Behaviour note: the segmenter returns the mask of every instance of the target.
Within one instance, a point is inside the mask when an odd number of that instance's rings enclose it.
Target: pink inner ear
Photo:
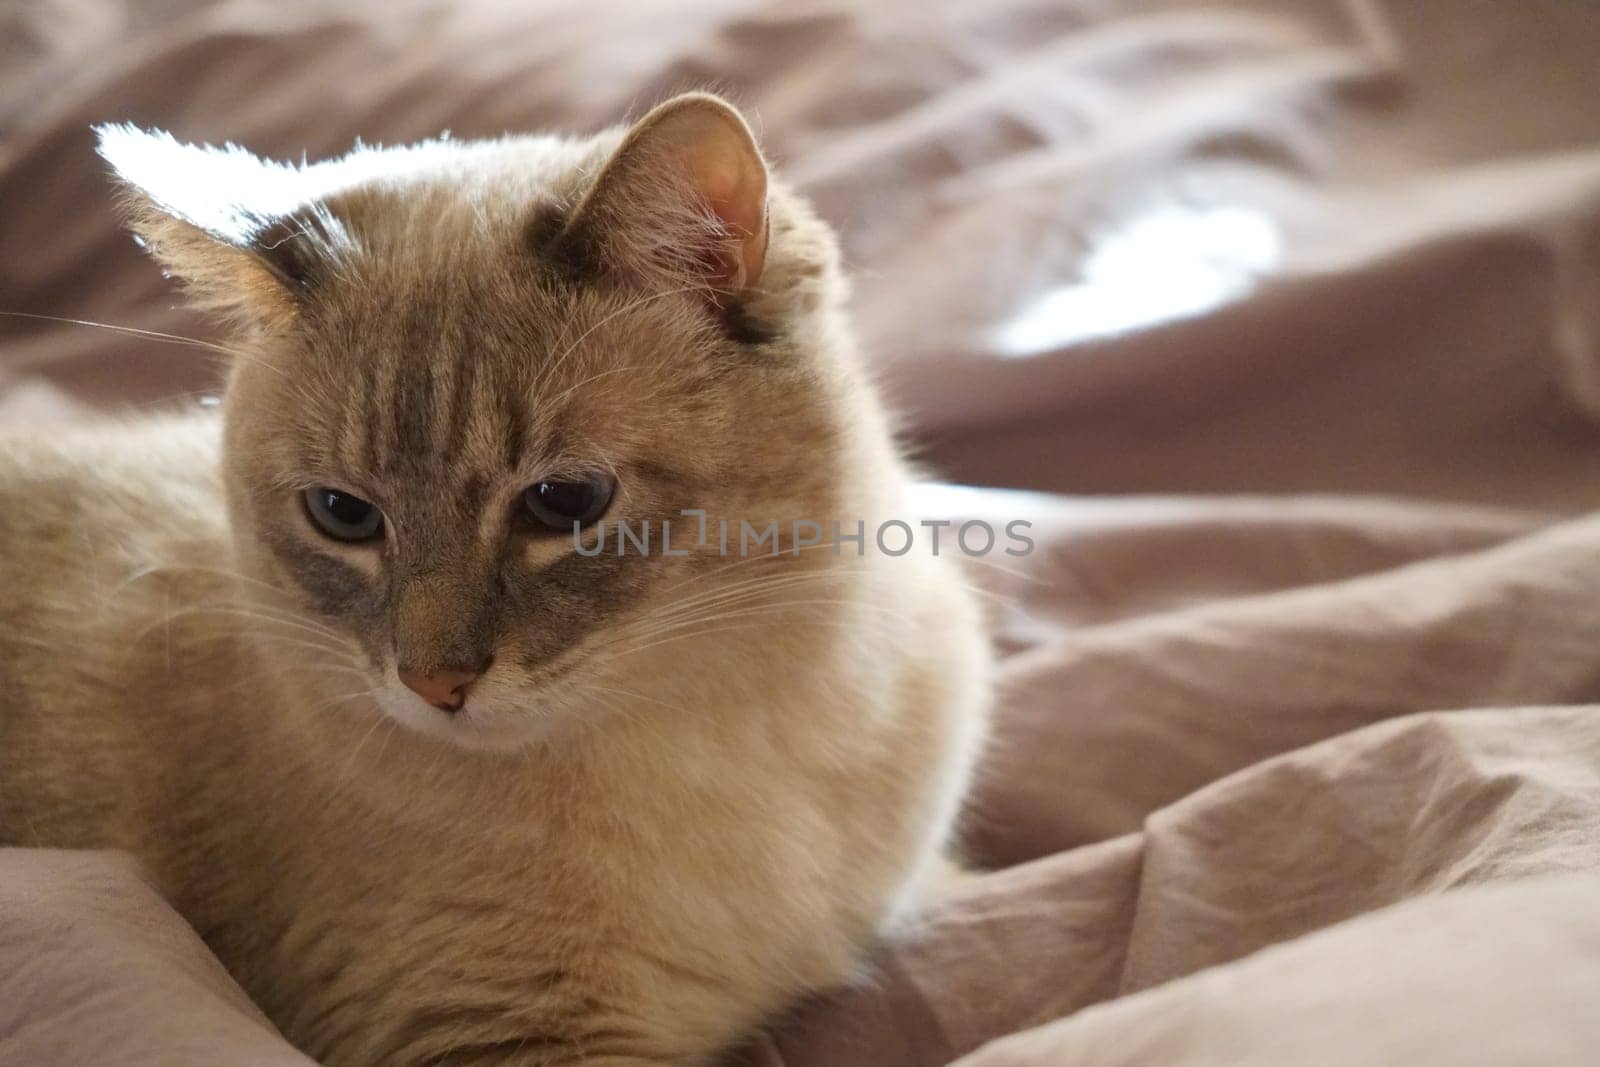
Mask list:
[[[715,96],[691,92],[656,107],[632,128],[608,161],[565,228],[569,232],[587,220],[598,226],[614,266],[645,279],[681,284],[686,267],[715,303],[724,295],[755,287],[762,275],[768,243],[768,183],[765,164],[747,125],[735,110]],[[712,231],[706,212],[720,223]]]
[[[737,290],[756,285],[762,272],[767,244],[766,170],[758,159],[738,150],[719,147],[699,152],[690,162],[696,186],[712,210],[738,241],[731,255],[719,258],[716,282],[723,288]]]

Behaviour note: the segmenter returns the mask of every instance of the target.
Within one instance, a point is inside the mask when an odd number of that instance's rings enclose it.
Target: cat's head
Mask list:
[[[832,238],[800,202],[769,188],[768,170],[743,118],[719,98],[693,93],[664,103],[634,125],[582,141],[540,137],[357,150],[342,159],[296,167],[261,160],[238,148],[197,147],[121,125],[100,129],[101,152],[121,178],[134,231],[198,303],[232,322],[223,471],[240,566],[256,588],[271,588],[282,626],[262,621],[260,639],[312,695],[371,690],[385,713],[421,731],[471,747],[517,747],[564,715],[598,713],[643,670],[691,675],[719,669],[709,657],[741,635],[698,641],[719,614],[744,603],[741,581],[783,567],[790,575],[831,565],[832,552],[754,558],[722,546],[717,519],[778,526],[786,550],[795,518],[825,522],[848,512],[847,454],[861,415],[838,321],[841,290]],[[617,553],[620,523],[636,535]],[[636,541],[648,522],[649,551]]]

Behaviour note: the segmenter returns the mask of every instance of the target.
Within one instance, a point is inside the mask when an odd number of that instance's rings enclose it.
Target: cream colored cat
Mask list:
[[[135,230],[196,300],[234,323],[224,413],[105,426],[0,446],[0,843],[128,849],[146,863],[169,897],[293,1043],[331,1065],[701,1063],[803,994],[851,980],[874,940],[936,873],[982,731],[987,651],[973,600],[942,558],[879,553],[870,530],[903,513],[907,474],[850,348],[834,240],[800,200],[775,187],[739,114],[717,98],[695,93],[666,102],[633,127],[582,140],[536,137],[373,150],[297,169],[116,126],[101,130],[102,153],[122,177]],[[780,528],[780,554],[719,545],[718,519]],[[866,541],[798,548],[795,520],[868,524]],[[615,553],[616,522],[654,526],[652,551]]]

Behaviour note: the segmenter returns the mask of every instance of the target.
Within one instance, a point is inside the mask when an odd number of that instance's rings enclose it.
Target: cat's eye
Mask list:
[[[604,514],[612,498],[614,483],[608,478],[597,476],[581,480],[541,481],[523,492],[523,506],[530,517],[539,524],[554,530],[570,531],[575,524],[582,525],[595,521]]]
[[[383,514],[375,505],[349,493],[327,487],[316,487],[305,491],[303,495],[306,511],[312,522],[321,532],[331,538],[346,542],[361,542],[375,539],[382,535],[384,525]]]

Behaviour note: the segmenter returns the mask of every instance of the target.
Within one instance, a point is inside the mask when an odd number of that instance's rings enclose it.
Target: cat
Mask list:
[[[190,296],[229,325],[221,414],[171,414],[0,443],[0,843],[128,850],[291,1042],[328,1065],[705,1063],[801,997],[861,977],[872,945],[942,877],[962,794],[985,732],[988,650],[977,602],[948,559],[917,552],[891,558],[854,524],[903,514],[910,475],[852,347],[836,240],[806,204],[775,181],[739,110],[717,96],[694,92],[665,101],[636,123],[583,139],[537,136],[355,150],[341,159],[292,167],[121,125],[98,129],[133,231]],[[671,551],[593,551],[605,523],[670,528]],[[728,521],[780,532],[752,553],[722,546]],[[845,535],[802,545],[800,519]]]

